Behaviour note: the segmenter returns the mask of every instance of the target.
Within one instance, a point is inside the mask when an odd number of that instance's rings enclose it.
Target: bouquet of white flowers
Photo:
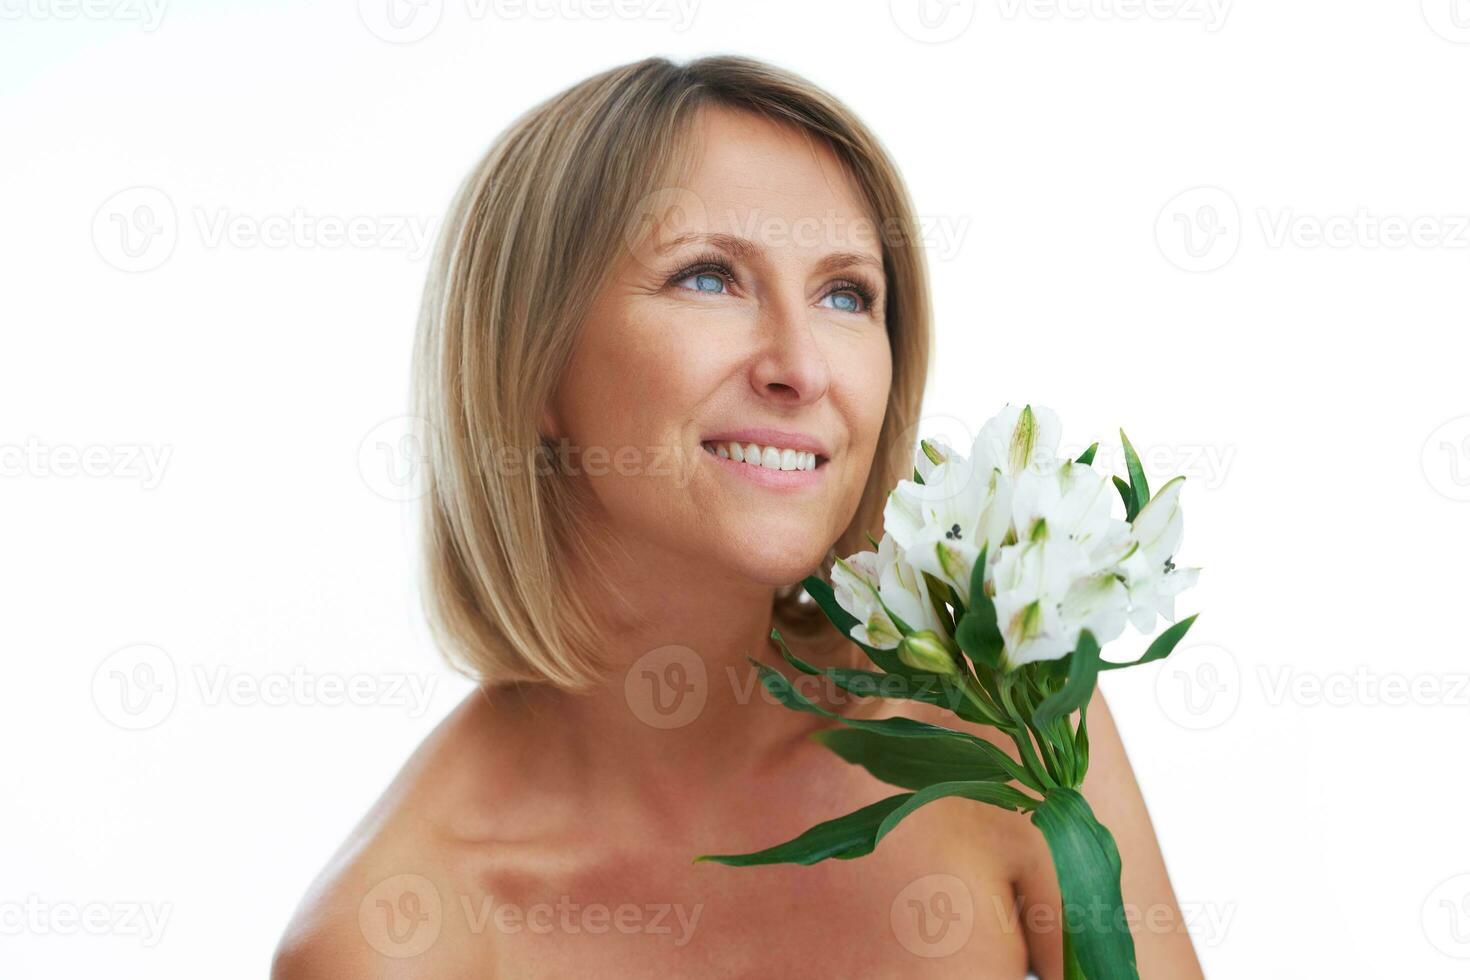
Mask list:
[[[1101,660],[1100,645],[1117,638],[1130,621],[1142,634],[1152,632],[1159,617],[1174,620],[1174,597],[1197,580],[1199,570],[1173,564],[1182,533],[1181,476],[1166,482],[1152,498],[1138,455],[1120,432],[1128,478],[1112,477],[1125,517],[1114,517],[1109,481],[1092,466],[1096,442],[1074,460],[1057,458],[1060,428],[1055,412],[1010,406],[982,427],[967,458],[939,442],[921,441],[912,480],[899,481],[885,508],[883,539],[874,548],[836,561],[830,586],[814,575],[802,583],[833,624],[858,645],[881,671],[813,666],[792,655],[776,629],[771,632],[788,663],[856,695],[911,699],[947,708],[963,720],[992,726],[1014,741],[1020,761],[978,736],[902,717],[871,720],[842,717],[808,699],[780,672],[756,662],[764,687],[786,707],[835,719],[843,725],[817,734],[820,741],[847,762],[864,766],[878,779],[908,790],[814,827],[793,840],[755,853],[696,857],[737,866],[859,858],[872,850],[904,817],[933,800],[956,796],[1028,813],[1051,849],[1063,899],[1065,977],[1095,980],[1138,978],[1133,943],[1122,909],[1121,863],[1114,840],[1078,791],[1089,764],[1086,712],[1099,672],[1167,657],[1194,622],[1193,615],[1166,628],[1137,660],[1123,663]]]

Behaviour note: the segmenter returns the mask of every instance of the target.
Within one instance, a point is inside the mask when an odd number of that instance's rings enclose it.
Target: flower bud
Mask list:
[[[917,670],[938,674],[951,675],[957,673],[957,665],[953,655],[938,635],[930,630],[920,630],[912,633],[903,639],[898,648],[898,656],[901,662]]]

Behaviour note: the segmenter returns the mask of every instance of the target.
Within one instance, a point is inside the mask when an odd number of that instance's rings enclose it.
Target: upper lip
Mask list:
[[[812,452],[818,456],[826,458],[830,455],[825,443],[817,437],[808,434],[762,427],[725,430],[703,437],[702,442],[720,443],[725,442],[754,443],[764,446],[770,446]]]

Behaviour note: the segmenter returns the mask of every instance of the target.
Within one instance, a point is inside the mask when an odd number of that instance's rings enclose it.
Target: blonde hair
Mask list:
[[[794,74],[750,58],[717,55],[681,64],[654,57],[591,76],[528,111],[503,132],[458,189],[440,234],[423,298],[414,353],[413,403],[429,437],[421,512],[425,609],[436,640],[452,666],[484,683],[549,682],[572,691],[599,684],[597,599],[571,587],[569,558],[595,569],[586,512],[567,477],[535,467],[496,465],[508,450],[524,461],[545,446],[538,425],[573,350],[589,298],[595,297],[643,207],[688,158],[685,136],[694,111],[707,104],[739,109],[796,127],[828,144],[850,174],[880,229],[886,280],[886,322],[894,366],[886,414],[863,495],[850,524],[813,573],[828,578],[833,557],[869,547],[868,534],[878,535],[887,493],[912,468],[914,436],[930,359],[930,308],[917,222],[901,178],[879,142],[840,101]],[[789,643],[842,640],[797,582],[776,591],[772,617]],[[546,282],[576,283],[576,288],[543,288]]]

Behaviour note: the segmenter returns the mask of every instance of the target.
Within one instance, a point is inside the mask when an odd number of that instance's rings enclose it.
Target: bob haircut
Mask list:
[[[597,568],[587,511],[566,474],[503,464],[547,448],[539,423],[575,346],[586,308],[624,256],[630,229],[648,221],[648,203],[674,187],[690,156],[686,135],[695,111],[710,104],[741,110],[797,128],[831,147],[867,204],[881,244],[887,289],[886,327],[893,363],[889,400],[865,490],[849,525],[813,573],[829,581],[833,558],[866,548],[879,527],[888,490],[911,472],[916,431],[930,357],[930,306],[917,222],[898,171],[874,135],[836,98],[793,73],[744,56],[712,56],[681,64],[653,57],[593,75],[527,111],[504,131],[460,185],[439,235],[422,302],[414,351],[413,410],[427,435],[421,517],[424,605],[434,637],[452,667],[485,684],[548,682],[567,690],[585,690],[607,679],[598,658],[598,606],[572,582],[573,567]],[[817,651],[837,650],[844,641],[798,582],[775,590],[772,618],[789,642]],[[614,602],[616,583],[598,582]],[[576,288],[535,288],[550,281]]]

